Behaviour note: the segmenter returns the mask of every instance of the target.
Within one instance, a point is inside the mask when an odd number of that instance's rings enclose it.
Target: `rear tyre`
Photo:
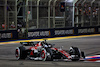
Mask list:
[[[47,48],[46,50],[47,52],[47,56],[46,60],[49,61],[53,61],[53,53],[51,48]]]
[[[17,60],[24,59],[28,56],[27,55],[25,51],[25,47],[21,46],[22,47],[17,47],[15,51],[15,55]]]

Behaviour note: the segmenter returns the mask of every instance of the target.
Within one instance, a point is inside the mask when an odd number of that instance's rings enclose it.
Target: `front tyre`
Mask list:
[[[71,47],[69,53],[71,55],[72,59],[70,60],[75,61],[79,61],[80,57],[80,50],[76,47]]]
[[[81,54],[84,59],[85,59],[85,55],[83,51],[82,50]]]
[[[43,48],[41,52],[41,55],[40,55],[43,61],[45,61],[47,58],[47,53],[45,49]]]

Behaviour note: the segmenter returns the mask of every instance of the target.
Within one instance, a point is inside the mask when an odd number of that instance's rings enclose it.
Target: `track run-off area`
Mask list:
[[[72,62],[70,61],[42,61],[26,60],[16,60],[15,55],[15,51],[16,47],[19,47],[20,46],[20,42],[24,42],[35,41],[43,41],[43,39],[34,39],[30,40],[20,40],[14,41],[4,42],[0,42],[0,67],[100,67],[100,63],[95,62],[91,62],[77,61]],[[94,35],[90,35],[74,36],[64,37],[48,38],[47,41],[48,42],[56,45],[53,47],[57,47],[59,48],[63,46],[63,49],[69,50],[70,46],[74,46],[80,48],[81,51],[84,51],[86,56],[91,55],[100,54],[100,34],[96,34]]]

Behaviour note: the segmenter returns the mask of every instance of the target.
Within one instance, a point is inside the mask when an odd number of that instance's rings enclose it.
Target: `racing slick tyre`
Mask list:
[[[46,48],[47,56],[46,61],[53,61],[53,53],[51,49],[52,48],[48,48],[47,50]]]
[[[41,60],[44,61],[47,59],[47,53],[45,49],[43,48],[40,54],[42,54],[39,56],[43,59]]]
[[[85,60],[85,55],[83,51],[81,51],[81,55]]]
[[[25,50],[25,47],[21,46],[22,47],[17,47],[15,51],[15,55],[17,60],[24,59],[27,57]]]
[[[73,61],[79,61],[80,57],[80,52],[78,48],[76,47],[71,47],[74,48],[70,50],[70,54],[72,57],[71,61],[72,60]]]

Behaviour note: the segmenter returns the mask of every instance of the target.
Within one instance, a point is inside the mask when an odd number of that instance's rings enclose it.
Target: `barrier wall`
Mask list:
[[[28,36],[27,34],[28,39],[33,39],[46,38],[58,37],[67,36],[72,36],[85,35],[96,34],[100,34],[100,26],[96,27],[80,27],[66,28],[60,28],[46,29],[34,29],[28,30]],[[6,40],[4,41],[12,40],[16,40],[20,38],[18,38],[18,34],[17,30],[11,30],[7,31],[0,31],[0,41]]]
[[[99,26],[97,27],[80,27],[66,28],[61,28],[47,29],[43,29],[33,30],[29,30],[28,33],[28,37],[29,39],[36,38],[42,38],[55,37],[68,36],[72,36],[85,35],[96,34],[100,34],[100,27]]]
[[[5,41],[18,39],[18,34],[16,30],[8,30],[6,31],[0,31],[0,41]]]

